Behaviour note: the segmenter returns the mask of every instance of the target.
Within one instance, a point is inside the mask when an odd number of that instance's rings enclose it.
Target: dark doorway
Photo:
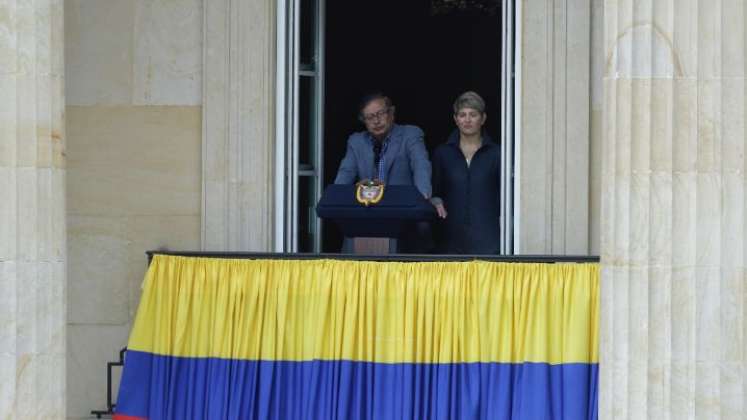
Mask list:
[[[497,142],[500,128],[500,66],[501,46],[500,9],[491,12],[475,8],[457,9],[444,12],[433,7],[436,0],[382,0],[374,1],[326,0],[325,85],[324,185],[333,183],[349,134],[365,129],[357,119],[357,106],[361,96],[372,91],[383,91],[391,97],[396,107],[396,122],[415,125],[423,129],[429,153],[453,131],[452,105],[457,95],[469,89],[478,92],[486,101],[488,117],[485,130]],[[327,222],[324,226],[322,248],[323,252],[339,252],[342,238],[335,225]]]

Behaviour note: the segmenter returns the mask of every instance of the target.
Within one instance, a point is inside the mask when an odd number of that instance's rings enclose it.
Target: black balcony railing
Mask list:
[[[468,255],[408,254],[378,255],[361,255],[328,253],[265,253],[178,251],[159,250],[155,251],[146,251],[149,263],[154,255],[168,255],[194,257],[239,259],[280,259],[301,260],[324,259],[369,261],[419,262],[460,261],[471,261],[475,260],[516,263],[584,263],[599,262],[599,256],[566,255]]]
[[[107,401],[106,410],[92,410],[90,413],[100,419],[103,416],[112,416],[117,405],[113,400],[112,392],[113,382],[113,377],[112,372],[114,367],[123,367],[125,355],[127,349],[125,348],[120,349],[119,356],[119,361],[107,363]]]

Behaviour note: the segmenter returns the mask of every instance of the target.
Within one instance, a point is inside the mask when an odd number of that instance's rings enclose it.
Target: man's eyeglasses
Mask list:
[[[368,123],[383,119],[384,117],[388,115],[390,110],[389,108],[385,108],[375,113],[367,114],[362,116],[362,120]]]

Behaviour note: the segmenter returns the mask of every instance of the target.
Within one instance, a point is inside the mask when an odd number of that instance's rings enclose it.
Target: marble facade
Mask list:
[[[276,218],[274,213],[275,103],[276,2],[271,0],[205,0],[204,57],[204,89],[202,149],[202,249],[209,251],[273,251],[274,223],[282,223],[282,217]]]
[[[64,418],[66,398],[66,263],[67,259],[65,216],[66,140],[64,108],[63,1],[13,2],[0,4],[0,379],[0,419]]]
[[[15,292],[0,294],[0,377],[13,379],[0,382],[0,418],[83,418],[105,404],[105,366],[125,344],[138,299],[147,248],[271,250],[273,222],[275,3],[268,0],[49,1],[41,2],[11,1],[0,6],[0,198],[0,289]],[[742,1],[566,0],[558,2],[522,2],[522,142],[522,253],[602,253],[603,301],[600,419],[742,419],[747,411],[745,375],[745,271],[747,224],[745,193],[745,56],[745,5]]]
[[[747,206],[745,199],[745,47],[745,3],[740,1],[682,1],[626,0],[604,2],[604,143],[602,155],[602,201],[601,226],[602,290],[600,419],[743,419],[747,414],[745,281]]]
[[[591,249],[589,233],[598,226],[598,220],[590,219],[590,183],[597,173],[591,172],[590,100],[593,86],[591,82],[592,27],[601,21],[592,21],[592,0],[587,0],[521,1],[520,46],[521,50],[519,98],[516,99],[521,117],[519,132],[517,174],[519,185],[517,194],[519,226],[515,239],[518,243],[517,253],[530,254],[586,255],[595,251]]]
[[[202,94],[202,4],[201,0],[157,1],[126,0],[111,2],[92,0],[67,0],[65,4],[67,163],[68,306],[67,365],[76,375],[67,375],[67,418],[90,418],[90,411],[104,409],[106,404],[106,362],[117,360],[119,350],[125,346],[140,295],[140,287],[146,268],[145,250],[162,248],[200,250]]]

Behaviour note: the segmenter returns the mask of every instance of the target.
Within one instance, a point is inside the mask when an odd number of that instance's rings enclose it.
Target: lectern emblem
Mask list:
[[[384,183],[378,180],[370,180],[366,179],[356,183],[356,200],[360,203],[366,206],[380,202],[384,194]]]

